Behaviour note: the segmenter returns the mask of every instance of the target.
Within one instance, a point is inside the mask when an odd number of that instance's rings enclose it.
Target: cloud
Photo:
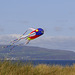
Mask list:
[[[12,22],[16,23],[27,24],[29,23],[29,21],[23,20],[8,20],[8,22]]]
[[[0,35],[0,44],[4,45],[9,44],[9,42],[19,37],[21,35],[17,34],[9,34],[7,35]]]
[[[55,36],[43,37],[42,36],[34,40],[30,41],[30,43],[26,46],[34,46],[41,47],[45,48],[54,49],[66,50],[75,51],[75,37],[70,37],[66,36],[68,37],[64,36],[56,36],[58,37]],[[2,44],[6,45],[4,44],[9,44],[9,42],[19,37],[21,35],[19,34],[12,34],[8,35],[0,35],[0,44],[4,45]],[[20,41],[20,43],[25,43],[25,40],[21,40],[23,41]]]
[[[0,32],[3,32],[4,30],[4,29],[0,27]]]
[[[56,22],[60,23],[58,22],[62,23],[65,23],[69,21],[70,20],[64,19],[59,19],[61,20],[56,20]]]
[[[73,31],[75,30],[75,27],[69,27],[70,30]]]
[[[53,30],[58,31],[62,31],[62,27],[57,26],[53,28],[55,29]]]
[[[37,46],[51,49],[56,49],[65,50],[69,50],[74,51],[75,49],[75,37],[71,37],[61,36],[56,37],[54,36],[49,36],[51,37],[47,37],[36,39],[38,40],[33,40],[32,44],[31,42],[32,46]]]

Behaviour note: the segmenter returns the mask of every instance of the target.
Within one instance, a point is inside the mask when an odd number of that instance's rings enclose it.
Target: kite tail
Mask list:
[[[12,46],[16,43],[20,41],[22,39],[19,39],[15,41],[9,45],[2,47],[3,48],[7,48]]]
[[[12,43],[18,40],[20,40],[23,35],[25,35],[28,30],[26,30],[19,38],[12,41],[9,43]]]
[[[10,42],[9,43],[11,44],[3,47],[1,48],[7,48],[13,46],[13,47],[9,50],[12,50],[15,46],[14,47],[13,45],[22,39],[23,39],[22,36],[25,35],[28,30],[32,30],[32,28],[30,28],[24,32],[20,37]],[[23,38],[26,38],[30,36],[36,34],[34,33],[32,34],[31,34]]]
[[[20,41],[22,36],[25,35],[28,30],[26,30],[19,38],[14,40],[10,42],[9,43],[11,44],[3,47],[1,48],[7,48],[13,46],[16,42]]]
[[[11,48],[10,49],[9,51],[14,50],[12,49],[18,46],[23,45],[24,45],[22,42],[21,44],[15,45]]]

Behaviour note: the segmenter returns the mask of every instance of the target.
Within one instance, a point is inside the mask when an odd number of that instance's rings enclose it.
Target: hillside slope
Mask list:
[[[26,46],[20,46],[16,47],[11,51],[8,50],[11,48],[8,48],[2,49],[2,46],[0,46],[0,59],[6,59],[6,58],[14,60],[22,60],[20,59],[27,60],[74,60],[75,58],[75,52],[71,51],[61,50],[57,50],[42,48],[38,47]]]

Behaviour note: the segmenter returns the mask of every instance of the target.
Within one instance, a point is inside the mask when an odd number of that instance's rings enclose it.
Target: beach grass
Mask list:
[[[17,62],[13,63],[10,61],[0,61],[0,75],[75,75],[75,64],[74,64],[71,66],[65,65],[67,66],[53,65],[39,64],[35,66],[33,64],[29,63],[25,63],[21,64],[23,63],[19,63]]]

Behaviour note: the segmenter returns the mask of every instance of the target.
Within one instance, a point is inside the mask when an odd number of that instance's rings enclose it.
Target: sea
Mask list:
[[[75,64],[75,60],[19,60],[20,63],[30,63],[34,65],[42,64],[51,65],[56,65],[67,66],[71,66]],[[13,61],[18,62],[16,60]]]

